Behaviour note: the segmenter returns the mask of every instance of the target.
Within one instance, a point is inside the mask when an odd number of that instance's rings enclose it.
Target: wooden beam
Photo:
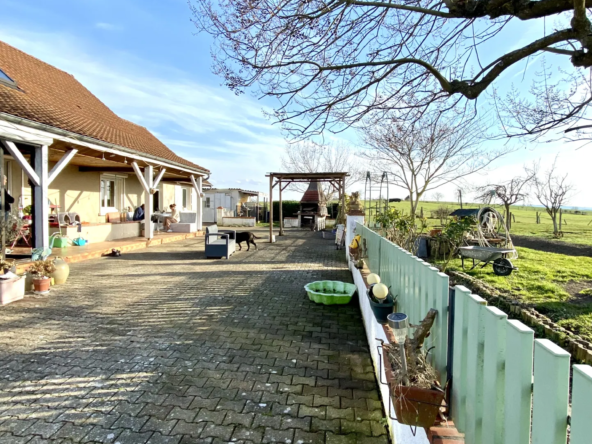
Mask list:
[[[40,186],[40,177],[34,170],[29,163],[24,157],[20,151],[13,142],[9,141],[0,140],[0,142],[15,159],[18,164],[32,182],[34,186]]]
[[[192,174],[190,178],[194,188],[197,194],[197,206],[196,210],[197,218],[197,229],[202,231],[203,225],[203,204],[202,199],[204,195],[202,191],[202,176],[198,176],[197,181]]]
[[[59,174],[68,164],[78,151],[77,149],[71,149],[66,152],[62,158],[57,162],[49,173],[48,178],[48,185],[52,183],[53,181]]]
[[[48,176],[48,146],[37,146],[35,150],[34,160],[35,172],[39,180],[39,185],[34,186],[34,217],[33,224],[35,236],[35,248],[45,248],[49,247],[49,219]]]
[[[274,177],[270,176],[270,185],[269,202],[270,206],[269,211],[269,242],[273,244],[273,186],[273,178]]]
[[[134,171],[132,167],[115,167],[111,166],[99,167],[95,167],[79,166],[79,171],[82,172],[125,172],[130,173]]]
[[[151,190],[153,189],[153,168],[151,165],[147,165],[144,169],[144,177],[142,181],[145,191],[145,198],[144,202],[145,206],[144,229],[146,238],[151,240],[154,236],[154,223],[152,222],[153,206],[153,202]],[[139,177],[142,177],[139,168],[135,162],[131,162],[137,174],[140,173]]]
[[[139,181],[147,195],[150,196],[151,192],[151,190],[140,169],[136,162],[135,161],[131,163],[133,169]],[[150,171],[152,171],[152,166],[147,166],[144,171],[148,171],[148,167],[149,167]],[[152,182],[152,176],[150,179],[150,185]],[[147,202],[146,202],[145,203],[146,208],[148,204]],[[146,217],[145,220],[146,222]]]
[[[156,189],[166,171],[166,169],[162,167],[158,175],[154,180],[152,187],[154,189]]]
[[[181,178],[183,177],[178,178],[174,178],[168,177],[170,178],[163,178],[159,181],[162,183],[185,183],[192,184],[192,183],[189,178]]]
[[[279,215],[280,223],[279,234],[280,236],[284,236],[283,218],[282,197],[282,181],[280,177],[279,182]]]

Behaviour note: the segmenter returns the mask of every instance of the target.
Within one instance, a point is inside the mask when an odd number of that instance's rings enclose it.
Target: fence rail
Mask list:
[[[535,339],[533,330],[516,320],[509,320],[507,314],[495,307],[488,306],[486,301],[462,286],[454,287],[454,313],[450,313],[449,283],[448,276],[382,237],[377,241],[378,234],[358,223],[355,231],[367,241],[367,259],[370,270],[380,275],[382,280],[398,298],[398,310],[407,314],[411,323],[418,324],[431,307],[439,311],[431,335],[425,345],[427,351],[435,347],[430,354],[432,363],[440,374],[442,383],[447,381],[447,369],[452,369],[451,413],[457,429],[464,433],[466,444],[559,444],[567,442],[568,428],[570,432],[570,444],[587,444],[591,442],[590,433],[587,428],[592,418],[592,367],[587,365],[573,365],[571,412],[569,407],[570,381],[570,354],[547,339]],[[449,343],[454,351],[448,354]]]

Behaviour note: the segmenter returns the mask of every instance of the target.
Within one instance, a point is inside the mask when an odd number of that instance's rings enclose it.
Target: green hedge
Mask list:
[[[282,201],[282,205],[283,217],[293,217],[297,216],[297,213],[300,209],[300,201]],[[273,201],[273,221],[279,221],[279,201]]]

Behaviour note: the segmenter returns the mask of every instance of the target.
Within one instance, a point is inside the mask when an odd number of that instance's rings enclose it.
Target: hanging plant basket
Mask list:
[[[388,355],[387,348],[383,344],[382,353],[386,377],[389,391],[396,415],[396,419],[399,423],[411,426],[426,428],[433,426],[436,420],[441,407],[442,407],[445,394],[443,390],[410,386],[404,386],[395,382],[394,372],[391,364],[387,356]]]

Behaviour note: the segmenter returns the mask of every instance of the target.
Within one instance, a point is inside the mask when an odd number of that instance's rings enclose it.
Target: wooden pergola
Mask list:
[[[280,228],[279,235],[284,236],[284,229],[282,205],[282,192],[290,185],[294,183],[309,183],[312,181],[316,181],[320,183],[329,183],[338,193],[343,208],[345,205],[345,179],[349,176],[349,172],[329,172],[307,173],[289,173],[273,172],[266,175],[266,177],[269,177],[270,185],[269,199],[270,205],[269,218],[270,242],[273,242],[273,189],[279,184],[279,212]]]

